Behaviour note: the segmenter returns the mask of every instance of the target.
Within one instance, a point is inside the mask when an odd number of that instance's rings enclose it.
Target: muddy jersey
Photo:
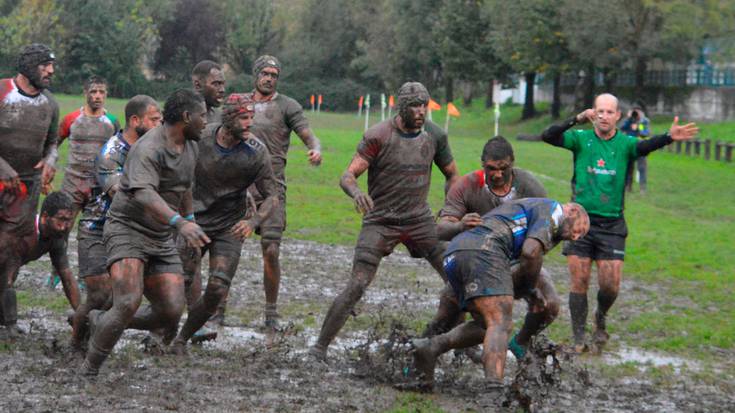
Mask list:
[[[57,103],[50,92],[45,90],[34,96],[28,95],[18,88],[13,79],[1,79],[0,84],[0,179],[8,179],[15,171],[22,180],[39,180],[42,170],[33,168],[37,163],[49,154],[50,150],[56,146],[57,138],[59,110]]]
[[[398,129],[394,118],[382,122],[368,129],[357,147],[357,153],[369,162],[368,175],[368,192],[374,203],[374,208],[363,217],[363,223],[385,223],[402,224],[432,216],[427,199],[430,186],[432,163],[436,163],[440,167],[444,167],[453,161],[446,133],[429,120],[419,133],[405,134]]]
[[[19,239],[17,246],[21,261],[23,265],[36,260],[43,256],[44,254],[49,253],[51,259],[54,266],[57,270],[61,270],[69,268],[67,253],[67,243],[65,237],[53,238],[50,239],[42,237],[39,230],[39,216],[35,215],[35,231],[27,236]]]
[[[277,194],[277,185],[273,174],[268,150],[262,142],[253,136],[240,142],[232,148],[223,148],[216,141],[216,135],[222,124],[208,125],[199,144],[199,156],[197,161],[193,194],[193,207],[196,221],[206,232],[214,232],[229,229],[244,217],[247,210],[247,188],[254,183],[258,189],[259,193],[266,197]]]
[[[96,180],[92,192],[92,201],[85,205],[79,223],[79,233],[91,233],[101,237],[107,213],[112,202],[112,198],[108,193],[111,188],[120,181],[124,164],[131,146],[124,139],[122,131],[117,131],[103,146],[95,161]]]
[[[84,113],[84,107],[66,115],[62,120],[59,133],[60,138],[68,139],[69,145],[67,165],[65,171],[65,181],[72,177],[93,180],[95,176],[94,162],[101,148],[115,132],[121,129],[116,117],[106,111],[102,116],[89,116]]]
[[[165,126],[161,125],[151,130],[141,137],[131,149],[126,160],[118,191],[115,195],[108,213],[108,219],[122,224],[148,237],[160,240],[168,239],[172,233],[172,228],[166,223],[161,223],[154,219],[150,211],[134,197],[135,190],[148,189],[156,191],[172,210],[178,212],[184,193],[192,188],[198,150],[196,142],[189,140],[185,140],[183,153],[178,153],[167,147],[164,131]]]
[[[479,170],[465,175],[451,187],[447,194],[444,206],[440,212],[440,216],[449,216],[461,219],[465,214],[476,213],[483,215],[501,204],[523,198],[545,198],[547,194],[543,186],[530,172],[517,168],[512,168],[513,175],[511,189],[508,194],[501,196],[494,194],[486,183],[485,170]]]
[[[206,119],[208,125],[217,124],[221,123],[221,108],[209,107],[207,107]]]
[[[286,187],[285,178],[285,169],[287,161],[287,154],[290,143],[290,136],[292,131],[298,131],[308,127],[308,122],[299,103],[290,97],[276,93],[270,100],[254,103],[255,114],[251,132],[265,143],[270,153],[273,171],[281,191],[285,192]]]
[[[534,238],[542,244],[545,252],[550,251],[561,239],[561,225],[564,217],[562,207],[557,201],[545,198],[526,198],[505,203],[482,216],[483,223],[456,236],[448,245],[445,256],[461,250],[491,250],[500,246],[510,259],[519,259],[524,241],[529,238]]]

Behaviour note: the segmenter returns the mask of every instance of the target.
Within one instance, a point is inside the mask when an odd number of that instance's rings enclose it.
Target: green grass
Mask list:
[[[707,161],[660,151],[649,156],[649,193],[644,196],[634,194],[626,198],[626,217],[629,229],[624,277],[657,286],[672,296],[657,300],[665,304],[636,303],[642,310],[638,316],[615,324],[614,329],[625,338],[624,330],[635,334],[635,346],[684,353],[713,346],[728,349],[735,347],[735,271],[733,242],[735,231],[735,164]],[[362,135],[364,121],[353,114],[307,113],[313,128],[322,142],[324,160],[321,167],[308,166],[305,147],[297,138],[293,138],[286,172],[288,183],[288,226],[286,237],[349,245],[354,245],[360,226],[360,216],[355,212],[352,202],[338,187],[339,178],[348,164]],[[538,134],[552,122],[548,115],[524,122],[519,122],[521,107],[505,105],[502,109],[500,133],[513,141],[517,165],[537,174],[553,199],[565,200],[570,199],[571,153],[542,143],[515,141],[517,134]],[[482,108],[478,100],[472,108],[460,107],[462,117],[451,120],[450,143],[460,172],[464,174],[479,167],[479,156],[484,143],[493,133],[493,113]],[[435,167],[429,203],[436,212],[443,203],[443,176]],[[721,134],[720,139],[735,135],[735,121],[702,126],[703,133]],[[59,96],[62,115],[81,106],[81,97]],[[653,118],[653,133],[665,132],[671,119]],[[124,101],[111,99],[107,107],[121,119]],[[569,328],[554,325],[552,333],[566,336]],[[444,125],[443,111],[434,114],[434,122]],[[558,248],[547,259],[563,262]],[[381,113],[373,111],[371,125],[377,122]],[[61,149],[61,160],[67,159],[65,143]],[[359,183],[365,190],[367,177],[360,177]],[[57,189],[63,175],[58,173],[55,182]],[[693,305],[678,306],[674,304],[683,300]]]

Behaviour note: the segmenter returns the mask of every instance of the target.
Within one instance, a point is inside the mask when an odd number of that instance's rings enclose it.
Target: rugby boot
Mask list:
[[[508,344],[508,349],[510,350],[517,360],[521,360],[525,357],[527,350],[524,346],[520,345],[517,341],[517,333],[511,339]]]

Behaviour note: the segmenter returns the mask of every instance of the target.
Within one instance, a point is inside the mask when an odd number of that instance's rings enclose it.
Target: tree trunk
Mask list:
[[[464,81],[463,83],[462,81],[463,97],[463,102],[465,106],[470,106],[472,101],[473,96],[474,86],[473,82],[469,81]]]
[[[530,119],[536,116],[536,112],[534,102],[534,85],[536,74],[535,72],[528,72],[524,74],[526,85],[526,89],[524,105],[522,113],[522,120]]]
[[[606,69],[603,73],[604,85],[605,93],[609,93],[613,94],[615,93],[614,89],[616,78],[616,74],[615,74],[608,69]]]
[[[450,76],[446,76],[445,79],[445,98],[446,102],[451,102],[455,99],[453,99],[454,93],[454,82],[452,77]]]
[[[488,83],[487,91],[486,92],[485,107],[488,108],[492,108],[494,105],[494,90],[495,80],[490,80]]]
[[[551,111],[551,115],[552,119],[560,119],[561,97],[560,85],[561,81],[561,73],[555,73],[553,80],[553,86]]]

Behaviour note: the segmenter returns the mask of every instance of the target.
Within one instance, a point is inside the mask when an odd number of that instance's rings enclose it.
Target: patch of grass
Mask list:
[[[17,290],[17,298],[18,306],[21,310],[33,307],[40,307],[45,308],[58,314],[64,314],[67,310],[71,309],[65,295],[63,293],[57,294],[56,293],[21,290]]]
[[[420,413],[445,412],[429,396],[418,393],[408,392],[410,393],[401,393],[391,408],[387,410],[387,413]]]

